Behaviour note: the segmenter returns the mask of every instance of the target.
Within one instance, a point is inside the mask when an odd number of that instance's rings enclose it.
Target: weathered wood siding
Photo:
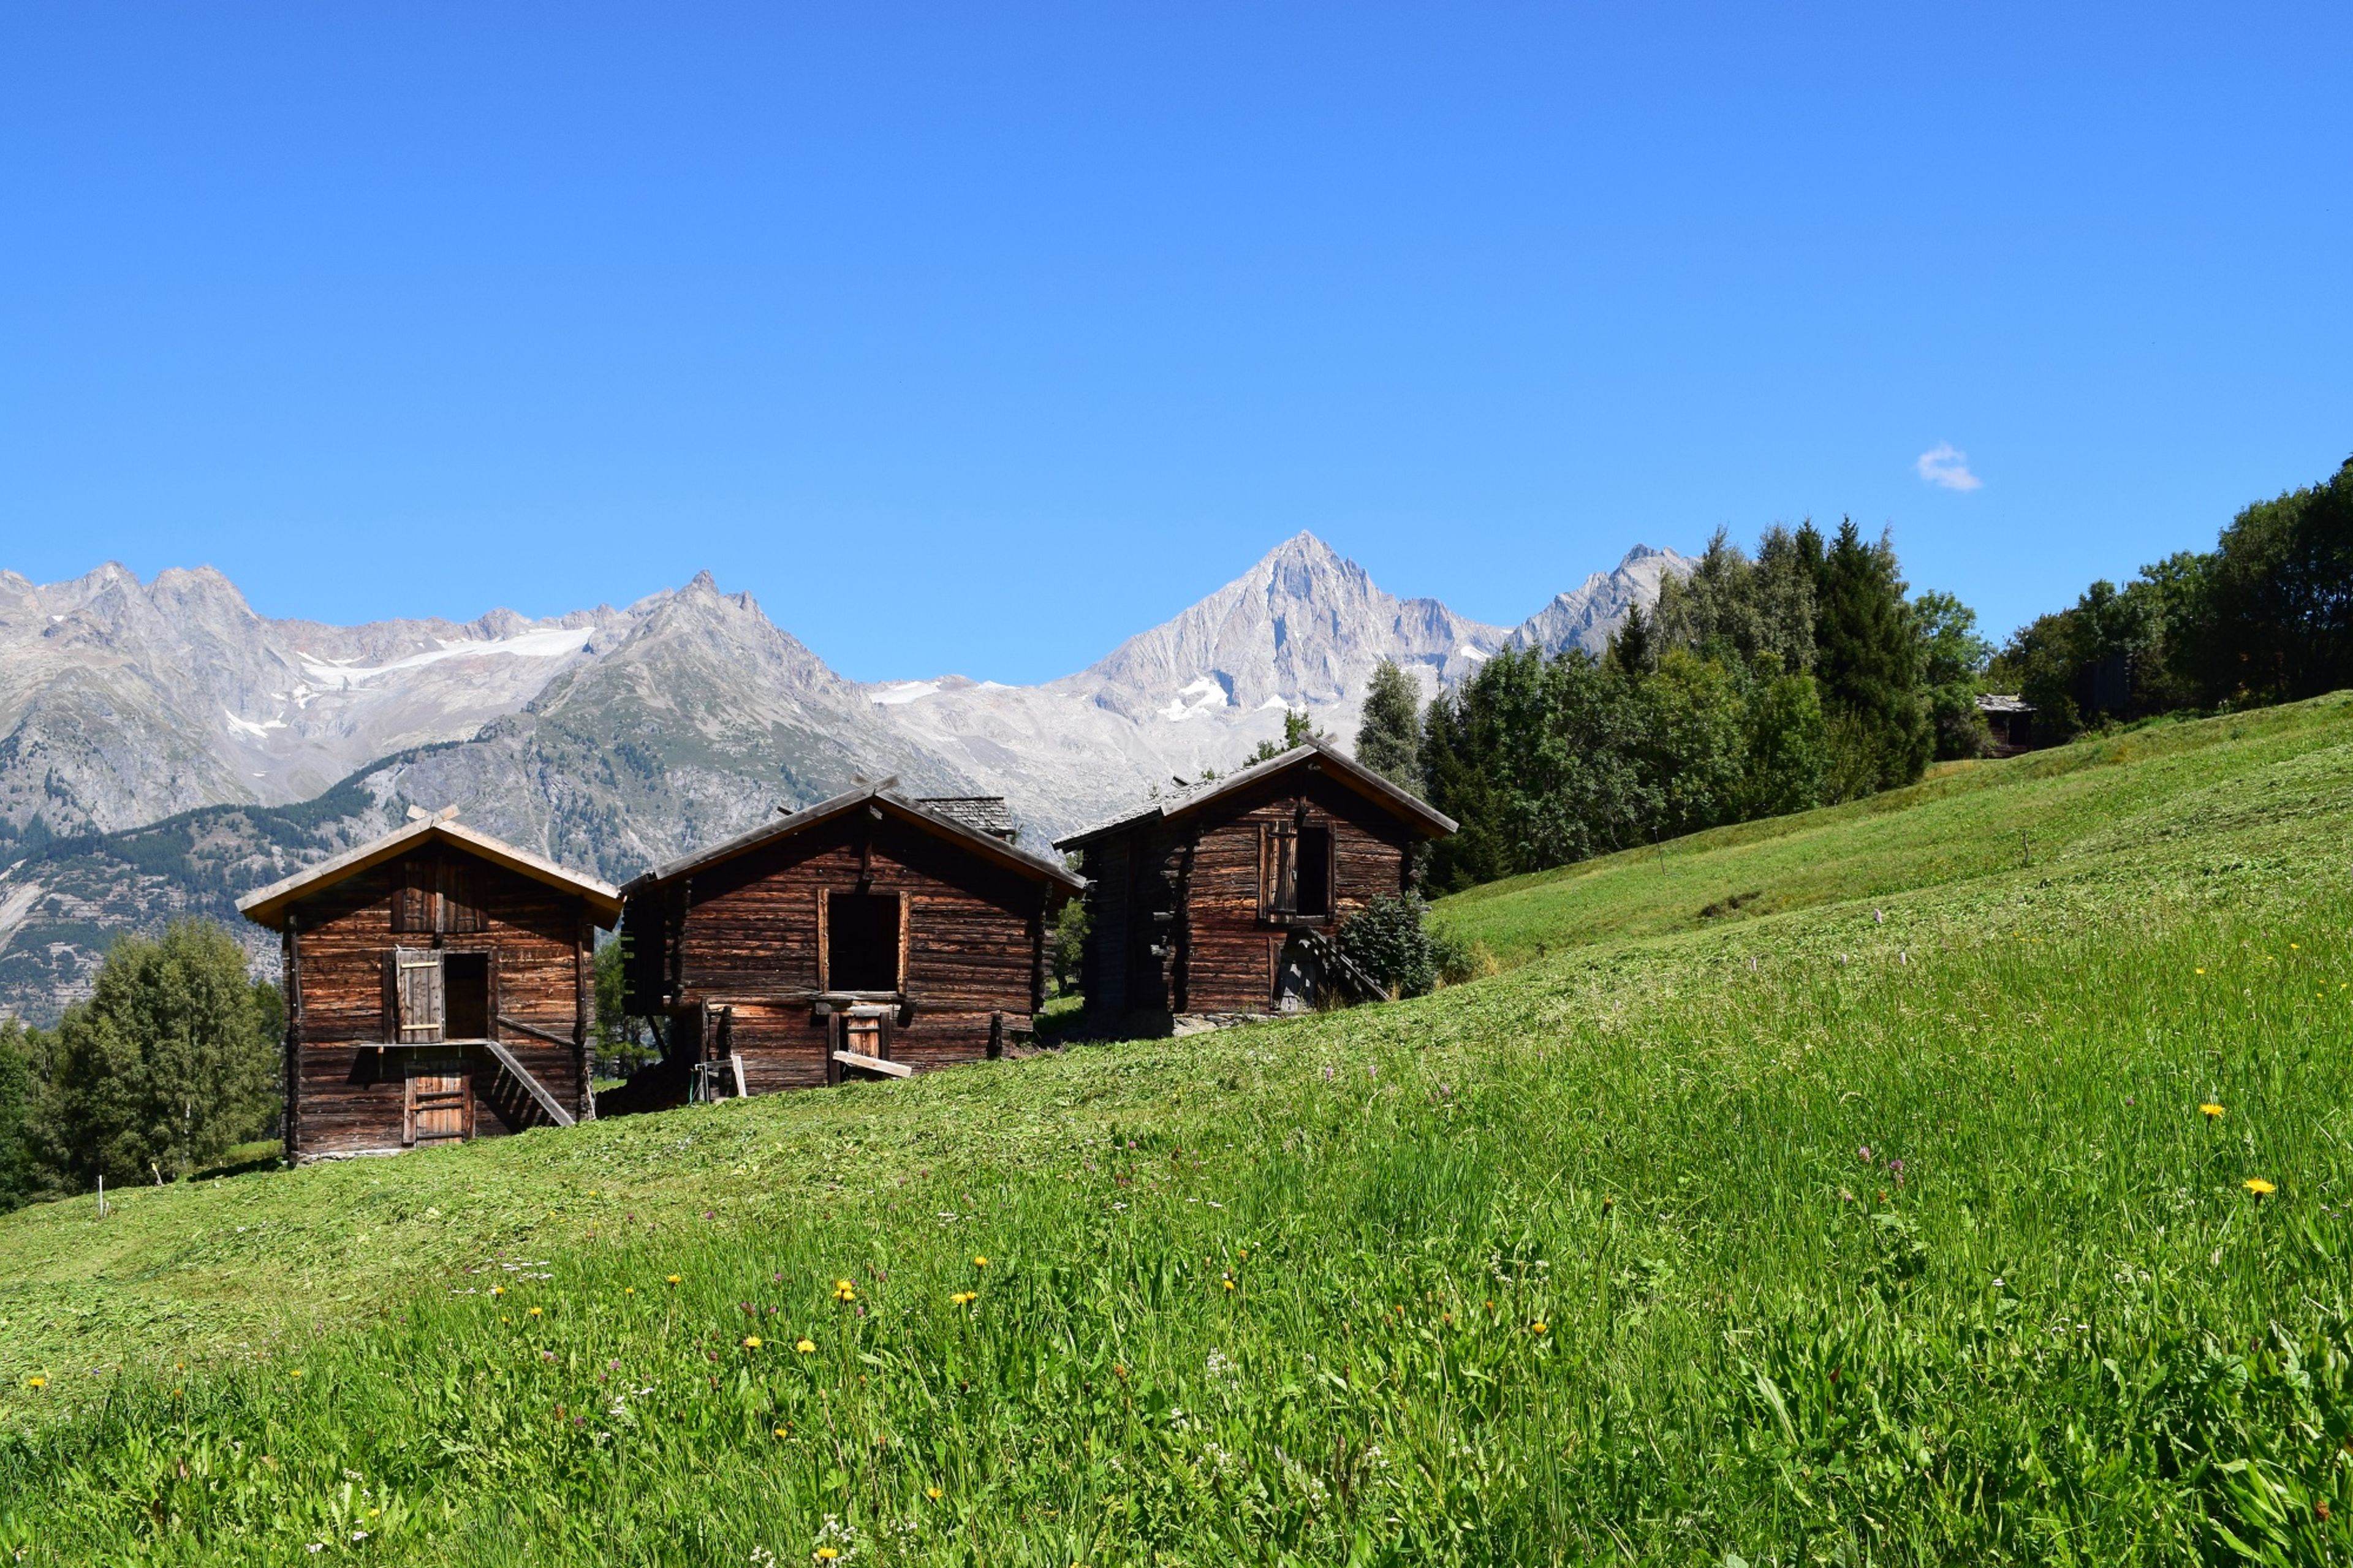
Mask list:
[[[1006,1028],[1027,1028],[1042,998],[1046,888],[889,814],[878,821],[862,812],[752,849],[693,875],[670,937],[677,986],[671,1016],[688,1029],[702,1029],[707,1060],[731,1052],[743,1059],[746,1089],[755,1093],[828,1083],[833,1025],[818,1012],[814,995],[827,987],[820,967],[820,896],[855,893],[865,876],[869,892],[903,897],[905,1005],[892,1024],[890,1058],[920,1070],[985,1058],[997,1015]]]
[[[1092,1022],[1109,1029],[1159,1009],[1182,1014],[1265,1012],[1273,1006],[1277,961],[1290,932],[1302,925],[1333,931],[1376,896],[1399,894],[1409,889],[1414,835],[1398,817],[1321,773],[1294,769],[1271,778],[1263,788],[1240,790],[1194,816],[1145,826],[1086,847],[1092,916],[1086,994]],[[1331,832],[1331,913],[1320,921],[1263,914],[1266,830],[1295,820],[1303,802],[1309,826]],[[1170,921],[1153,921],[1155,907],[1169,909]]]
[[[440,946],[443,952],[490,954],[493,1034],[576,1120],[593,1115],[585,1051],[512,1026],[518,1023],[564,1042],[585,1040],[592,978],[586,971],[593,936],[582,900],[486,861],[470,866],[479,928],[436,935],[395,931],[394,902],[410,884],[405,861],[395,861],[347,879],[294,905],[289,940],[293,1064],[288,1102],[289,1147],[297,1158],[402,1148],[405,1142],[408,1070],[414,1061],[461,1059],[471,1080],[476,1136],[503,1134],[549,1120],[527,1091],[486,1050],[396,1046],[388,961],[396,948]],[[462,854],[446,847],[420,854]]]
[[[1262,791],[1247,791],[1189,824],[1190,868],[1185,883],[1182,992],[1176,1009],[1190,1013],[1263,1011],[1272,1005],[1276,960],[1290,930],[1304,924],[1335,931],[1375,896],[1395,896],[1407,889],[1412,836],[1394,817],[1320,773],[1294,770]],[[1266,830],[1292,820],[1303,801],[1309,825],[1331,830],[1333,875],[1330,914],[1322,921],[1261,916],[1262,845]]]

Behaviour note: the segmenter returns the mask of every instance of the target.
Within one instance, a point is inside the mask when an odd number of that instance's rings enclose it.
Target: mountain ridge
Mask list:
[[[946,676],[925,681],[853,683],[709,572],[628,605],[533,619],[499,609],[471,621],[387,621],[350,627],[258,616],[226,576],[208,567],[167,570],[147,584],[116,563],[47,587],[0,572],[0,1008],[47,1017],[85,985],[110,933],[186,912],[226,914],[233,895],[396,825],[409,807],[456,808],[481,829],[614,879],[841,789],[854,777],[892,772],[923,793],[1006,795],[1031,843],[1111,816],[1159,782],[1233,765],[1299,706],[1326,732],[1353,734],[1365,684],[1381,658],[1398,658],[1431,692],[1464,679],[1497,649],[1555,637],[1590,647],[1683,557],[1638,545],[1613,573],[1589,576],[1573,614],[1503,628],[1461,617],[1437,599],[1392,596],[1313,533],[1300,532],[1209,595],[1072,675],[1027,688]]]

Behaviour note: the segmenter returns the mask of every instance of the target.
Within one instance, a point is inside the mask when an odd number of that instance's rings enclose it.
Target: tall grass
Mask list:
[[[1024,1065],[1024,1091],[1067,1107],[1063,1137],[948,1175],[878,1140],[871,1168],[836,1149],[830,1184],[761,1224],[633,1225],[588,1173],[566,1202],[597,1240],[470,1256],[427,1289],[243,1363],[121,1378],[106,1400],[0,1438],[0,1545],[26,1562],[1010,1563],[1810,1561],[2345,1561],[2353,1548],[2347,1114],[2353,1102],[2353,908],[2340,879],[2298,875],[2217,895],[2209,885],[2012,889],[1746,928],[1747,936],[1555,963],[1409,1004],[1228,1036],[1187,1051]],[[1084,1097],[1124,1059],[1145,1079],[1096,1113]]]

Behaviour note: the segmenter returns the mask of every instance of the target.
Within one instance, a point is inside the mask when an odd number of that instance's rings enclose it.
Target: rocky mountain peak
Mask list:
[[[1510,645],[1556,653],[1573,647],[1599,656],[1633,605],[1651,606],[1658,601],[1661,582],[1669,574],[1684,578],[1698,565],[1696,560],[1673,551],[1636,543],[1610,573],[1592,573],[1579,587],[1556,595],[1553,601],[1510,634]]]

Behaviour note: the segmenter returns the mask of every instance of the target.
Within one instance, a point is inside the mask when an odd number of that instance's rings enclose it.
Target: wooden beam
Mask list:
[[[512,1074],[559,1126],[568,1127],[575,1125],[575,1118],[537,1078],[531,1074],[501,1042],[491,1040],[482,1043],[508,1071]]]
[[[496,1019],[499,1026],[551,1044],[570,1047],[575,1047],[575,1041],[502,1015]]]
[[[842,1049],[835,1049],[832,1054],[835,1060],[847,1066],[865,1070],[873,1071],[898,1078],[911,1078],[915,1071],[911,1066]]]

